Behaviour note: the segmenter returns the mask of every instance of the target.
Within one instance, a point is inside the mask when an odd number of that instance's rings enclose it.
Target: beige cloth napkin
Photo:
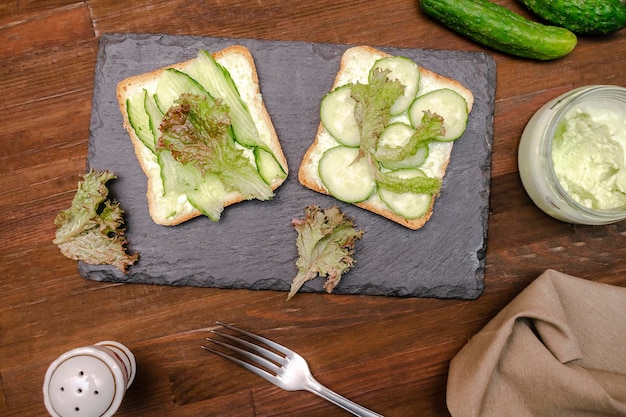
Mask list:
[[[626,416],[626,288],[581,279],[552,270],[547,270],[533,282],[471,339],[451,361],[447,389],[447,405],[452,417],[496,416],[500,417],[553,416],[557,417],[584,416]]]

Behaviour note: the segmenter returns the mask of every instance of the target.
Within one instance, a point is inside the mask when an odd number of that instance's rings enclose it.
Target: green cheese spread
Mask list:
[[[623,112],[611,111],[604,107],[585,106],[571,109],[556,128],[552,146],[552,155],[554,170],[563,189],[576,201],[583,206],[593,209],[606,210],[626,206],[626,116]]]

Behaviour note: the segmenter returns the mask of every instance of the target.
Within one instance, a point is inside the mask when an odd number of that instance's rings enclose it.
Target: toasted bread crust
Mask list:
[[[158,176],[159,170],[154,168],[156,163],[152,154],[139,139],[130,123],[126,106],[126,100],[137,92],[145,88],[149,91],[154,91],[158,79],[162,72],[169,68],[181,70],[193,59],[173,64],[153,71],[128,78],[123,80],[118,83],[116,92],[119,108],[123,118],[123,124],[131,140],[138,161],[147,178],[147,195],[149,212],[151,217],[155,223],[166,226],[174,226],[201,215],[201,213],[187,202],[185,209],[173,217],[165,217],[158,212],[158,196],[160,192],[161,180]],[[254,87],[252,91],[246,91],[245,97],[242,98],[250,110],[258,129],[264,133],[268,139],[268,145],[287,173],[288,165],[270,116],[261,97],[258,75],[252,54],[246,47],[239,45],[234,45],[213,53],[213,58],[228,69],[224,62],[235,57],[240,57],[246,63],[245,76],[250,77],[250,85]],[[238,193],[232,193],[224,202],[224,207],[243,201],[242,195]],[[285,180],[276,180],[270,186],[275,191]],[[237,84],[236,77],[232,73],[231,75]]]
[[[317,169],[320,141],[325,129],[320,121],[313,143],[306,151],[298,172],[298,180],[304,186],[319,193],[330,195],[319,177]],[[424,226],[432,215],[434,203],[438,195],[434,195],[428,210],[423,216],[413,219],[407,219],[399,216],[382,203],[370,200],[354,204],[359,207],[384,217],[412,230],[416,230]],[[391,55],[370,46],[357,46],[347,50],[342,57],[338,71],[331,90],[345,84],[346,71],[351,71],[352,62],[362,56],[371,56],[367,59],[376,60]],[[444,77],[420,66],[420,78],[450,88],[459,93],[464,97],[467,103],[469,112],[473,105],[474,95],[458,81],[450,78]],[[444,173],[447,168],[449,158],[444,164]]]

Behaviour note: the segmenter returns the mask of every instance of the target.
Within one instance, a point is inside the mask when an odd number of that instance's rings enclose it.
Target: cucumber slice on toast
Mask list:
[[[400,147],[406,144],[415,131],[411,126],[401,122],[396,122],[387,126],[380,135],[378,142],[378,147],[384,146],[391,147]],[[429,149],[428,145],[418,146],[417,151],[412,155],[400,161],[393,161],[382,158],[375,154],[378,160],[385,168],[393,170],[405,168],[414,168],[423,164],[429,153]]]
[[[331,195],[340,200],[349,203],[357,203],[368,199],[376,191],[376,183],[373,171],[368,162],[367,158],[361,158],[355,162],[360,149],[341,145],[327,150],[320,159],[318,168],[320,179]]]
[[[188,75],[174,68],[167,68],[161,74],[157,82],[154,96],[159,109],[161,113],[165,114],[182,93],[189,93],[210,98],[206,90],[196,81]]]
[[[419,126],[425,111],[437,114],[445,119],[443,124],[445,131],[444,136],[433,138],[433,140],[444,141],[452,141],[460,137],[465,130],[468,118],[468,110],[466,100],[459,94],[453,90],[448,88],[434,90],[416,98],[408,110],[410,122],[415,127]]]
[[[145,97],[149,95],[144,88],[142,91],[138,92],[126,100],[126,109],[129,122],[140,141],[153,153],[155,153],[155,145],[157,136],[155,136],[151,128],[149,115],[144,108]]]
[[[229,106],[229,115],[231,118],[236,141],[241,144],[249,148],[260,147],[270,151],[265,143],[260,138],[258,130],[254,121],[246,105],[242,100],[236,85],[231,77],[229,72],[216,61],[211,54],[203,50],[198,53],[197,58],[192,61],[182,70],[201,85],[210,94],[214,97],[222,99],[224,103]]]
[[[152,133],[156,144],[160,136],[160,132],[159,127],[164,115],[159,109],[154,97],[146,92],[144,99],[144,109],[147,114],[149,118],[149,122]]]
[[[353,147],[358,147],[360,143],[360,131],[354,117],[354,109],[356,102],[351,96],[351,85],[345,85],[336,88],[325,96],[321,101],[320,110],[320,114],[321,122],[328,131],[337,141],[343,145]]]
[[[254,148],[254,157],[258,172],[266,183],[271,186],[275,180],[280,180],[285,179],[287,175],[282,165],[278,162],[273,154],[261,148]]]
[[[175,216],[182,207],[186,198],[192,206],[213,221],[219,220],[223,207],[223,201],[227,193],[222,182],[214,175],[207,175],[203,177],[200,171],[191,164],[182,164],[175,160],[170,151],[162,150],[158,155],[158,162],[161,168],[161,177],[164,187],[164,195],[161,204],[165,206],[165,210]]]
[[[218,221],[224,208],[223,200],[227,193],[222,182],[214,175],[210,174],[198,179],[194,189],[187,191],[186,195],[191,205],[214,222]]]
[[[430,194],[419,194],[410,192],[398,193],[379,187],[378,194],[382,201],[396,214],[408,220],[418,218],[426,214],[430,208],[433,196]],[[386,174],[396,176],[400,178],[412,178],[420,176],[424,177],[426,176],[420,169],[400,169]]]
[[[390,111],[391,115],[399,115],[407,110],[417,95],[419,87],[420,73],[418,65],[410,59],[400,56],[392,56],[379,59],[374,65],[370,71],[370,79],[373,70],[380,69],[390,71],[386,78],[393,80],[397,80],[405,87],[403,95],[398,98],[395,103],[391,106]]]

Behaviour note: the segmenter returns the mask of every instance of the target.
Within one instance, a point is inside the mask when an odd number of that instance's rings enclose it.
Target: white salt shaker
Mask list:
[[[127,389],[133,382],[136,372],[136,364],[134,356],[130,350],[120,343],[112,341],[104,341],[95,344],[70,350],[59,357],[51,364],[46,372],[43,389],[45,406],[50,414],[54,417],[110,417],[118,410]]]

